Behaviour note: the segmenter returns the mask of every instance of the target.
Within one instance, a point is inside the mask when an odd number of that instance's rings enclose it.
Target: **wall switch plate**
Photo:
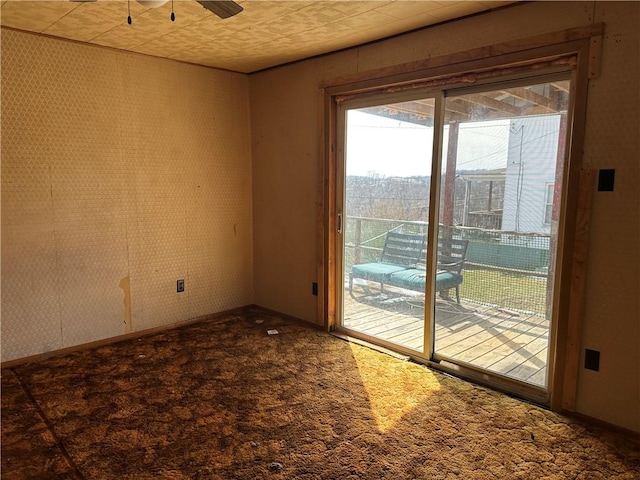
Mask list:
[[[185,288],[185,282],[182,278],[181,280],[177,280],[177,292],[179,293],[184,292]]]
[[[598,191],[614,191],[615,173],[615,169],[600,169],[598,177]]]
[[[585,369],[587,369],[595,371],[599,371],[600,356],[600,352],[595,350],[585,349],[585,361],[584,365]]]

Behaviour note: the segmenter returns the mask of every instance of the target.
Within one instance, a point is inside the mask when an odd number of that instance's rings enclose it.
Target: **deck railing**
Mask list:
[[[464,281],[460,289],[461,297],[470,302],[497,306],[504,309],[545,314],[548,294],[549,250],[550,238],[548,234],[492,230],[469,227],[446,227],[455,238],[467,239],[469,243],[463,275]],[[345,233],[345,269],[347,273],[353,264],[379,261],[387,232],[392,231],[427,234],[427,222],[361,217],[347,217]]]

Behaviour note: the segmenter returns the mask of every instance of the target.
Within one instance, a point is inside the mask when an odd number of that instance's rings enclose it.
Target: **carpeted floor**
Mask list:
[[[133,340],[2,370],[2,479],[365,479],[640,479],[640,446],[628,438],[588,426],[503,395],[342,340],[256,309]],[[278,329],[279,335],[267,335],[267,329]]]

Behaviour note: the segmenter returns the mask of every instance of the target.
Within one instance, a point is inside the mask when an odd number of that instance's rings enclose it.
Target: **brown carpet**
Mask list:
[[[506,396],[348,342],[256,309],[171,330],[163,333],[7,369],[2,372],[2,479],[398,479],[640,479],[640,446],[628,438],[591,427]],[[267,329],[278,329],[279,335],[267,336]]]

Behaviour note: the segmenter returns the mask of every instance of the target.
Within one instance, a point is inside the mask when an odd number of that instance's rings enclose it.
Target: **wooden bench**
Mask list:
[[[384,291],[384,285],[389,285],[421,292],[425,292],[426,280],[426,236],[418,234],[409,234],[394,232],[388,232],[386,237],[380,262],[375,262],[353,265],[350,271],[349,280],[349,292],[352,293],[354,279],[359,278],[380,283],[381,291]],[[466,256],[468,241],[458,239],[438,238],[436,283],[435,290],[445,297],[449,289],[455,288],[457,302],[460,303],[459,288],[463,281],[462,270]]]

